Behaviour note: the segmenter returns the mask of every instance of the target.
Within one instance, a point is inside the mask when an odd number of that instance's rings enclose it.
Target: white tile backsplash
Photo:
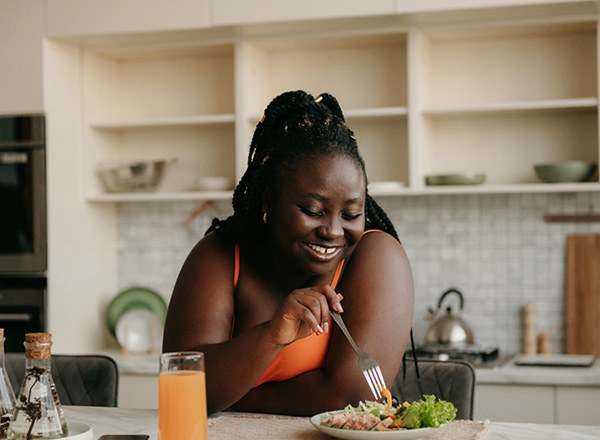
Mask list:
[[[537,330],[550,332],[553,352],[564,352],[565,240],[567,234],[593,232],[600,233],[600,223],[546,223],[543,216],[547,213],[574,214],[600,211],[600,193],[538,194],[411,196],[399,198],[383,198],[379,200],[393,222],[410,258],[415,282],[415,297],[414,331],[417,343],[423,340],[427,322],[425,318],[428,307],[436,308],[439,297],[447,288],[456,287],[465,295],[463,317],[472,325],[477,344],[498,346],[503,353],[518,352],[520,345],[520,307],[530,301],[537,304]],[[192,247],[208,227],[213,217],[225,217],[231,212],[230,201],[220,201],[205,207],[204,211],[187,225],[186,220],[203,202],[126,203],[119,204],[118,238],[119,288],[135,285],[148,286],[158,291],[168,300],[181,265]],[[453,298],[448,297],[448,305],[458,305]]]

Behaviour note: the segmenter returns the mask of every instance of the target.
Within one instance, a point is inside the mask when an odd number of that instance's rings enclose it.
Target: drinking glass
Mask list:
[[[175,352],[173,353],[163,353],[160,357],[159,392],[158,424],[159,440],[208,440],[205,374],[204,363],[204,354],[200,352]]]

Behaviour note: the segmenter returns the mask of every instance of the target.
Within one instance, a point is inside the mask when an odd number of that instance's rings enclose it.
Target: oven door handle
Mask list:
[[[0,313],[0,321],[32,321],[33,317],[31,313]]]

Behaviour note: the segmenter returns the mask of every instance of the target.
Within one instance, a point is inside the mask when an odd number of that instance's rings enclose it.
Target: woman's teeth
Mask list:
[[[326,248],[324,247],[311,244],[308,244],[309,247],[320,254],[327,255],[328,255],[333,253],[338,249],[334,247],[330,248]]]

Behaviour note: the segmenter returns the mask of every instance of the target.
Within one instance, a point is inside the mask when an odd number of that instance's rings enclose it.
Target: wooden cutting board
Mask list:
[[[600,355],[600,234],[579,234],[567,236],[566,324],[566,331],[567,353],[574,354],[591,354]]]

